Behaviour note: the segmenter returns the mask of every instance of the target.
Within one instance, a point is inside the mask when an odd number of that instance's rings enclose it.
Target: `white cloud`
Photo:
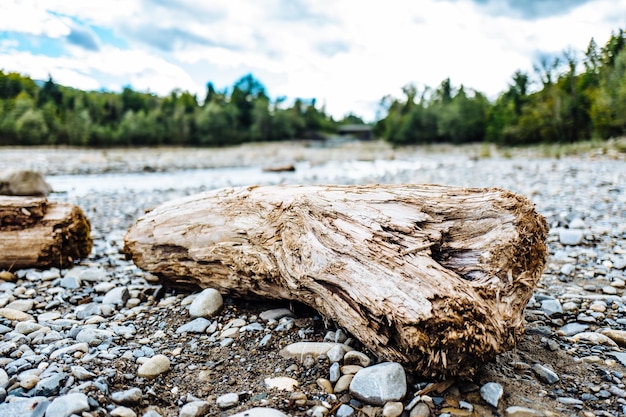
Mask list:
[[[33,2],[14,0],[4,0],[0,8],[0,27],[3,31],[23,33],[34,35],[42,35],[53,38],[57,38],[68,35],[70,31],[67,19],[49,14],[46,10],[39,6],[37,2]]]

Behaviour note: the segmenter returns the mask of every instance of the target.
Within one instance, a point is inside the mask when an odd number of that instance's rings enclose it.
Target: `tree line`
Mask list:
[[[127,86],[121,93],[98,91],[84,91],[59,85],[50,78],[44,83],[38,83],[27,76],[0,71],[0,145],[60,145],[105,147],[112,146],[154,146],[165,145],[188,146],[220,146],[253,141],[266,141],[313,137],[334,132],[341,121],[336,121],[312,100],[297,99],[291,106],[284,106],[284,99],[270,100],[261,82],[249,74],[238,80],[230,90],[218,91],[208,82],[205,99],[200,103],[197,96],[188,92],[176,90],[164,98],[150,93],[138,92]]]
[[[335,132],[343,123],[363,123],[362,119],[352,114],[336,121],[314,100],[298,99],[288,106],[284,98],[270,99],[262,83],[249,74],[238,80],[232,88],[219,91],[209,82],[203,100],[186,91],[176,90],[163,97],[125,87],[121,93],[102,91],[84,91],[59,85],[50,78],[45,82],[37,82],[24,75],[0,70],[0,145],[135,146],[221,146],[253,141],[283,140],[324,137]],[[386,114],[373,125],[375,135],[397,145],[445,142],[455,144],[485,141],[502,145],[566,142],[588,139],[617,137],[626,134],[626,32],[620,29],[600,48],[592,38],[583,54],[568,49],[560,56],[542,58],[535,66],[533,74],[516,71],[507,89],[492,102],[481,92],[462,86],[455,88],[448,77],[436,88],[425,87],[420,90],[414,84],[403,87],[403,98],[384,97],[381,102]]]
[[[381,103],[387,111],[386,116],[377,122],[375,128],[377,135],[395,144],[414,144],[444,142],[453,143],[463,143],[485,141],[503,145],[515,145],[568,142],[596,138],[606,139],[626,134],[626,33],[621,28],[617,33],[613,33],[607,43],[600,48],[592,38],[583,54],[568,49],[560,56],[541,58],[534,67],[537,89],[531,92],[532,75],[521,71],[515,72],[507,90],[493,102],[488,101],[484,94],[464,87],[454,88],[449,79],[445,79],[436,89],[427,87],[419,91],[413,84],[403,88],[404,98],[384,97]]]

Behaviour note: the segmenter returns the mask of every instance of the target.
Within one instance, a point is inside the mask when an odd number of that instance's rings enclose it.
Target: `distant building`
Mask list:
[[[348,136],[356,138],[362,140],[371,140],[373,137],[372,128],[370,125],[362,124],[348,124],[339,126],[338,131],[339,136]]]

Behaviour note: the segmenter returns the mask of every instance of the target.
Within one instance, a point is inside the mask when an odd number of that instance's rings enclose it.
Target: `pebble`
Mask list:
[[[536,363],[530,368],[533,370],[540,380],[549,384],[554,384],[560,380],[559,376],[555,372],[540,364]]]
[[[35,320],[33,316],[19,310],[3,307],[5,308],[0,308],[0,316],[12,321],[33,321]]]
[[[68,417],[74,414],[80,415],[81,413],[90,410],[88,399],[86,395],[82,393],[71,393],[66,395],[61,396],[54,399],[47,408],[45,414],[46,417]]]
[[[223,299],[221,294],[216,289],[208,288],[197,294],[189,307],[189,313],[192,318],[201,317],[209,318],[219,312],[223,305]]]
[[[622,365],[622,366],[626,367],[626,352],[607,352],[607,355],[610,355],[616,358]]]
[[[355,350],[346,352],[343,358],[344,365],[358,365],[362,367],[367,367],[370,365],[371,361],[369,357],[363,353]]]
[[[335,414],[336,417],[351,417],[355,415],[355,410],[351,407],[350,406],[345,404],[341,404],[337,410]]]
[[[582,332],[586,331],[589,327],[589,325],[575,322],[573,323],[569,323],[561,327],[557,333],[558,334],[564,336],[569,337]]]
[[[121,307],[125,306],[130,296],[129,292],[127,287],[115,287],[106,293],[102,300],[102,304],[107,304],[116,306]]]
[[[531,408],[519,406],[511,406],[505,409],[505,417],[544,417],[545,414],[537,410]]]
[[[295,387],[299,385],[298,381],[292,378],[288,377],[275,377],[271,378],[265,378],[264,380],[265,386],[271,389],[274,388],[279,390],[288,391],[294,391]]]
[[[327,379],[323,378],[318,378],[316,381],[317,385],[321,388],[327,393],[332,394],[334,393],[334,390],[331,381]]]
[[[236,393],[228,393],[218,397],[216,401],[216,404],[219,408],[224,409],[231,408],[235,406],[239,403],[239,395]]]
[[[0,271],[0,280],[8,282],[12,282],[16,281],[17,278],[15,274],[11,272],[7,271]]]
[[[430,417],[431,415],[430,407],[424,402],[418,402],[411,410],[409,416],[410,417]]]
[[[561,229],[559,232],[559,240],[561,244],[566,245],[578,245],[583,242],[584,236],[583,230],[577,229]]]
[[[20,322],[15,325],[15,331],[19,333],[24,335],[28,335],[43,328],[44,327],[40,324],[32,322]]]
[[[385,404],[383,408],[382,415],[384,417],[397,417],[401,415],[404,410],[402,402],[395,401],[391,401],[386,403]]]
[[[138,403],[142,398],[142,391],[138,388],[130,388],[130,389],[122,391],[113,392],[111,395],[111,399],[115,402],[119,404],[125,404],[125,405]]]
[[[20,299],[12,302],[6,305],[5,308],[19,311],[23,312],[27,312],[33,309],[34,305],[34,300],[31,299],[23,300]]]
[[[335,363],[332,363],[329,369],[329,378],[330,382],[335,383],[340,378],[341,374],[340,367],[338,362],[333,362]]]
[[[616,295],[617,293],[617,288],[611,285],[607,286],[603,286],[602,288],[602,292],[605,294],[610,295]]]
[[[278,410],[271,408],[266,408],[257,407],[235,414],[229,417],[288,417],[287,415]]]
[[[71,371],[74,376],[80,381],[82,381],[92,379],[98,376],[94,373],[89,371],[83,367],[78,365],[71,367]]]
[[[61,287],[70,290],[74,290],[80,288],[81,284],[81,280],[78,277],[74,276],[67,276],[63,278],[62,278],[59,284]]]
[[[111,411],[110,416],[113,417],[136,417],[137,415],[133,410],[127,407],[123,406],[119,406],[117,407]]]
[[[138,376],[143,378],[152,379],[170,370],[170,360],[164,355],[160,354],[154,356],[141,365],[138,370],[137,373]]]
[[[351,375],[342,375],[338,380],[335,385],[334,390],[335,393],[342,393],[347,391],[350,389],[350,385],[353,379],[354,379],[354,375],[349,374]]]
[[[96,346],[104,342],[113,338],[115,334],[111,331],[102,329],[90,328],[82,328],[76,336],[76,341],[85,343],[91,346]]]
[[[557,316],[563,313],[562,304],[556,299],[547,299],[542,301],[541,306],[542,311],[549,317]]]
[[[203,317],[199,317],[181,326],[176,329],[176,333],[203,333],[212,325],[211,321]]]
[[[277,321],[284,317],[295,317],[291,310],[284,308],[279,308],[277,309],[267,310],[260,313],[259,316],[260,319],[266,322],[273,320]]]
[[[582,400],[568,397],[558,397],[557,400],[560,403],[566,405],[583,405],[584,403]]]
[[[603,345],[617,347],[617,343],[607,336],[603,334],[594,332],[582,332],[578,333],[571,337],[572,341],[585,343],[593,345]]]
[[[201,417],[209,414],[211,407],[209,403],[205,401],[192,401],[182,406],[180,410],[179,417]]]
[[[69,270],[19,270],[0,275],[0,367],[0,415],[30,415],[43,417],[53,402],[78,392],[86,395],[87,407],[74,415],[88,417],[103,415],[158,417],[173,415],[188,417],[230,412],[218,409],[216,393],[206,388],[232,382],[232,376],[222,382],[234,365],[240,367],[242,379],[249,374],[260,380],[289,374],[294,391],[259,390],[237,380],[238,410],[244,410],[247,404],[279,404],[285,411],[257,407],[235,414],[240,417],[283,417],[287,414],[317,416],[383,416],[398,415],[414,417],[480,415],[490,406],[463,402],[476,399],[480,387],[458,383],[424,395],[416,395],[428,385],[418,377],[411,376],[404,403],[392,399],[369,404],[349,391],[356,376],[378,365],[343,329],[326,329],[321,334],[319,317],[311,324],[285,307],[249,313],[237,310],[238,302],[229,300],[223,316],[192,316],[191,306],[200,294],[171,293],[157,278],[138,269],[121,254],[124,230],[147,207],[152,207],[173,193],[158,191],[154,193],[91,193],[78,199],[93,219],[94,253]],[[478,165],[459,176],[457,165],[437,161],[438,169],[422,165],[415,175],[400,173],[392,181],[419,182],[460,182],[472,186],[494,181],[531,197],[552,228],[547,242],[550,250],[547,267],[527,310],[527,336],[541,342],[540,349],[559,349],[555,361],[571,355],[575,371],[585,365],[595,370],[587,375],[564,372],[561,385],[547,387],[560,377],[545,367],[548,378],[532,366],[537,379],[529,378],[531,365],[512,365],[514,374],[505,376],[521,380],[528,386],[523,395],[549,396],[564,415],[624,415],[626,394],[620,363],[626,366],[626,353],[601,338],[606,337],[623,349],[626,324],[626,298],[622,296],[626,263],[626,224],[621,220],[626,197],[623,167],[610,161],[582,163],[564,160],[521,163],[507,161],[497,178],[481,175],[479,180],[472,180]],[[508,404],[520,401],[518,406],[498,405],[498,413],[511,417],[555,415],[557,410],[541,410],[502,383]],[[157,384],[138,378],[140,369],[161,352],[172,358],[170,374]],[[318,343],[326,332],[324,348],[307,352],[310,346],[284,354],[287,359],[269,370],[255,363],[256,356],[274,358],[282,347],[293,342]],[[542,173],[540,193],[526,193],[534,180],[526,176],[531,169]],[[138,392],[138,398],[125,402],[119,398],[125,391]],[[195,386],[178,381],[204,373]],[[173,328],[163,314],[178,316]],[[587,189],[584,198],[573,191]],[[156,400],[169,395],[170,403]],[[563,175],[576,168],[578,175]],[[243,346],[252,356],[240,354]],[[21,402],[31,406],[16,409]],[[208,181],[206,187],[217,187]]]
[[[480,387],[480,394],[483,399],[489,404],[496,408],[498,407],[499,400],[501,399],[504,392],[502,387],[500,384],[493,382],[489,382]]]
[[[626,331],[622,330],[608,329],[604,329],[599,332],[603,335],[608,337],[621,347],[626,347]]]
[[[291,358],[299,360],[302,362],[308,355],[316,359],[322,355],[326,355],[332,348],[337,347],[343,350],[345,345],[336,343],[326,342],[298,342],[287,345],[280,351],[280,355],[285,358]]]
[[[377,405],[383,405],[389,401],[399,401],[406,395],[407,387],[406,376],[404,370],[400,364],[393,362],[385,362],[362,369],[356,374],[352,380],[349,387],[350,393],[358,399],[368,404]]]

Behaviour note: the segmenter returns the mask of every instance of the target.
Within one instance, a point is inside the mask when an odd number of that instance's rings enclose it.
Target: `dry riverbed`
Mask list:
[[[0,416],[21,415],[35,406],[35,415],[53,417],[74,414],[86,416],[157,416],[232,415],[261,406],[279,411],[248,411],[249,416],[275,415],[350,416],[470,416],[616,416],[626,414],[626,271],[626,163],[620,155],[594,153],[557,159],[530,157],[528,153],[506,157],[480,147],[399,150],[377,143],[341,143],[328,148],[315,143],[252,145],[214,150],[166,149],[116,150],[36,149],[0,149],[0,168],[32,168],[44,172],[54,186],[56,176],[73,175],[76,181],[90,181],[98,191],[57,189],[50,199],[70,201],[82,207],[92,224],[95,247],[90,257],[68,270],[20,270],[1,275],[6,281],[0,283],[0,332]],[[176,294],[126,260],[121,250],[123,233],[145,211],[162,202],[233,182],[224,166],[257,170],[246,178],[247,183],[437,183],[464,186],[498,186],[528,196],[550,223],[548,267],[526,311],[527,330],[516,348],[479,369],[473,380],[433,381],[406,374],[406,387],[384,384],[378,388],[387,394],[382,400],[357,384],[367,370],[370,380],[385,380],[378,372],[399,372],[374,366],[385,358],[375,358],[348,334],[326,322],[312,309],[287,303],[223,298],[223,307],[215,314],[191,314],[203,300],[199,292]],[[337,343],[335,351],[292,358],[280,352],[297,341]],[[154,180],[146,187],[99,187],[100,182],[111,181],[110,173],[125,175],[136,172]],[[261,168],[294,163],[296,171],[263,176]],[[185,178],[202,169],[214,169],[204,182],[185,183]],[[161,186],[170,175],[180,187]],[[144,366],[154,366],[154,378]]]

